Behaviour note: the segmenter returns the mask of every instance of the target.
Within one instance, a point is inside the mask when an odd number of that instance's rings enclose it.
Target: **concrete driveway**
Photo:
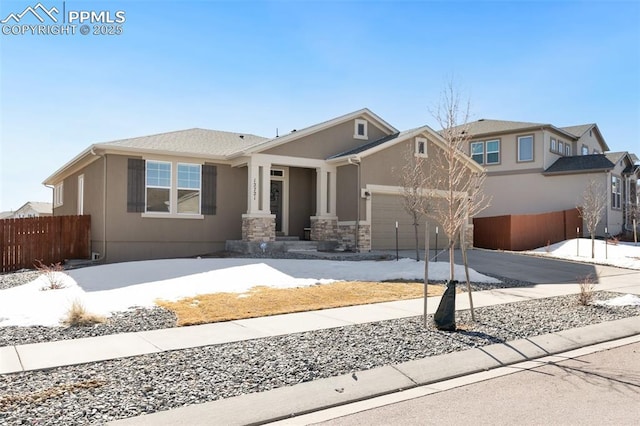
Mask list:
[[[468,261],[470,267],[481,273],[493,274],[508,278],[539,284],[577,284],[582,278],[591,275],[597,284],[602,278],[628,274],[635,275],[639,271],[627,270],[613,267],[596,265],[508,252],[480,249],[473,249],[468,251]],[[415,258],[415,250],[400,250],[398,254],[402,257]],[[438,262],[448,262],[448,253],[441,253],[438,257]],[[456,263],[461,264],[462,258],[460,250],[456,250],[455,257]],[[395,251],[388,250],[383,253],[395,256]],[[420,258],[424,259],[424,251],[420,251]]]

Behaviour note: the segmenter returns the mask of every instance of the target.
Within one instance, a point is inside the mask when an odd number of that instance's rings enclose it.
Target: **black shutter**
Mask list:
[[[127,212],[145,212],[145,160],[141,159],[129,158],[128,163],[127,199]]]
[[[216,199],[217,177],[217,167],[210,165],[202,165],[202,200],[201,211],[203,215],[216,215]]]

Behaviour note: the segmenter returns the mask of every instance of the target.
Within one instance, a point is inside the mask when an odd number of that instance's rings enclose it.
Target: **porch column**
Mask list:
[[[337,176],[336,169],[331,167],[320,167],[315,169],[317,174],[316,185],[316,215],[311,218],[311,240],[322,241],[333,240],[337,239],[336,193],[337,189],[336,176]]]
[[[269,198],[270,190],[270,175],[271,163],[252,159],[247,164],[248,171],[247,204],[247,213],[242,216],[242,237],[243,241],[264,242],[275,241],[275,215],[271,215]]]

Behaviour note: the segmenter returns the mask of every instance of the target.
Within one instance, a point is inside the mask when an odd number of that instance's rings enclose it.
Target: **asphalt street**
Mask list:
[[[604,424],[627,425],[637,425],[640,418],[640,342],[572,359],[561,360],[535,368],[425,396],[360,412],[317,424],[325,426],[380,425],[478,424],[483,425],[600,425]]]

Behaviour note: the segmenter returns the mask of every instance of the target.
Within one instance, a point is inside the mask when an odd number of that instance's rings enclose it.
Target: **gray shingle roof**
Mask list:
[[[467,124],[467,131],[472,134],[475,135],[491,133],[505,132],[528,128],[550,126],[549,124],[526,122],[509,121],[501,120],[481,119]]]
[[[614,168],[614,164],[603,154],[594,154],[592,155],[585,155],[577,156],[561,157],[542,173],[546,175],[555,174],[585,173],[589,172],[610,170]]]
[[[191,154],[215,156],[225,156],[255,145],[268,139],[255,135],[195,128],[191,129],[126,139],[106,143],[96,144],[104,148],[117,147],[141,150],[172,152],[183,154]]]
[[[625,156],[629,154],[626,152],[608,152],[604,154],[613,164],[619,163],[618,162]]]
[[[595,125],[595,122],[590,124],[577,125],[573,126],[561,127],[561,129],[576,136],[578,138],[580,137]]]

